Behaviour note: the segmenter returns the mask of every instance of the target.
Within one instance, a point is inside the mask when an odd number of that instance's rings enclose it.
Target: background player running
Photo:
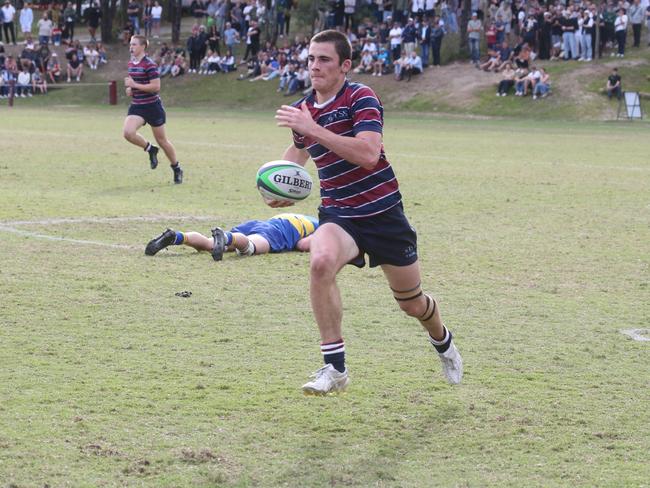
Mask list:
[[[229,231],[224,231],[218,227],[212,229],[212,237],[207,237],[197,232],[181,232],[169,229],[149,242],[145,250],[146,255],[154,255],[161,250],[171,245],[185,245],[200,251],[210,251],[215,261],[221,261],[224,252],[235,251],[240,255],[250,256],[255,254],[276,253],[294,250],[303,251],[309,251],[311,236],[318,227],[318,219],[300,214],[285,213],[277,215],[265,221],[251,220],[242,223],[234,227]]]
[[[148,153],[151,169],[155,169],[158,164],[157,154],[160,149],[149,142],[137,132],[143,126],[148,123],[151,127],[156,141],[162,148],[170,162],[173,173],[173,180],[175,184],[181,184],[183,180],[183,172],[176,158],[175,148],[167,138],[165,132],[166,114],[159,95],[161,84],[157,65],[145,53],[148,43],[144,36],[136,35],[131,38],[129,48],[131,56],[128,66],[128,76],[124,80],[126,91],[126,95],[132,98],[127,117],[124,122],[123,132],[124,138],[133,144],[142,148]]]

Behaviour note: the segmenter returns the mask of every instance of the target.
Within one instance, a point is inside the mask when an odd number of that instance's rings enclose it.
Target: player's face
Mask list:
[[[327,92],[337,87],[344,79],[351,66],[351,60],[345,60],[342,65],[339,62],[339,57],[335,49],[334,43],[329,42],[315,43],[312,42],[309,47],[308,66],[312,85],[317,92]]]
[[[129,46],[129,51],[132,57],[137,57],[141,56],[144,52],[145,46],[141,44],[140,43],[138,39],[132,38],[131,38]]]

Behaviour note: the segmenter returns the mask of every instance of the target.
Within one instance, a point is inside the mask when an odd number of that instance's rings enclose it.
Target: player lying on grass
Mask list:
[[[221,261],[224,252],[235,251],[238,255],[249,256],[256,254],[276,253],[294,250],[303,251],[309,251],[311,236],[318,227],[318,219],[300,214],[286,213],[277,215],[265,221],[255,220],[246,221],[234,227],[229,231],[224,231],[218,227],[211,230],[212,238],[196,232],[181,232],[168,229],[148,243],[144,254],[152,256],[168,246],[175,245],[185,245],[200,251],[209,251],[215,261]]]

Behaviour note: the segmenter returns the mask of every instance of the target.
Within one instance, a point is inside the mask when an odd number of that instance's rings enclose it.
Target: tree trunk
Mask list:
[[[115,16],[117,0],[100,0],[101,17],[100,21],[101,29],[101,36],[102,42],[106,44],[112,42],[116,39],[113,34],[113,20]]]
[[[461,51],[467,47],[467,25],[470,18],[471,12],[471,0],[463,0],[463,5],[460,22],[459,23],[460,40],[459,47]]]
[[[180,42],[181,21],[182,17],[182,0],[172,0],[173,4],[173,18],[171,19],[172,27],[172,44],[176,44]]]

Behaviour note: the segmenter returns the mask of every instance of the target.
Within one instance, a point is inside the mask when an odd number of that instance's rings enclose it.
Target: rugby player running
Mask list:
[[[157,156],[159,148],[149,142],[137,132],[145,124],[150,124],[155,139],[168,158],[173,172],[173,182],[180,185],[183,181],[183,172],[176,158],[175,148],[167,138],[165,132],[166,114],[159,95],[161,85],[158,68],[154,61],[146,55],[146,49],[149,43],[143,35],[133,35],[130,40],[129,49],[131,56],[128,66],[128,76],[123,79],[126,89],[126,95],[132,98],[127,117],[124,122],[123,133],[125,139],[148,153],[151,169],[155,169],[158,164]]]
[[[344,34],[329,29],[313,36],[309,48],[308,65],[313,87],[312,93],[291,106],[282,106],[276,113],[277,125],[293,130],[293,142],[286,150],[282,159],[304,165],[310,156],[317,166],[321,186],[320,225],[310,241],[310,296],[312,308],[320,333],[324,364],[302,388],[305,394],[321,395],[343,391],[350,382],[345,364],[345,349],[342,333],[342,301],[335,277],[347,263],[363,268],[367,254],[370,267],[381,266],[394,296],[402,310],[419,321],[427,332],[427,338],[438,353],[446,380],[453,385],[461,382],[463,369],[462,359],[453,341],[451,332],[444,326],[436,300],[422,290],[416,243],[416,234],[405,216],[397,180],[384,152],[382,140],[383,108],[375,93],[368,87],[345,79],[351,67],[351,45]],[[275,208],[287,206],[286,202],[267,200],[268,205]]]

